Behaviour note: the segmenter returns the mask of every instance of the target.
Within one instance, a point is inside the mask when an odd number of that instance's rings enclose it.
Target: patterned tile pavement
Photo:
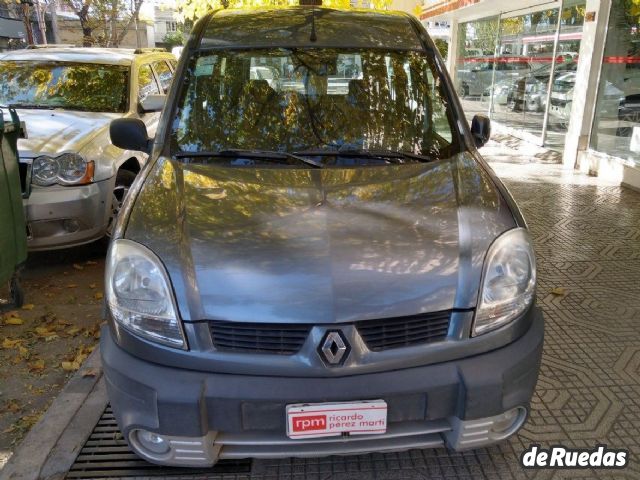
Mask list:
[[[457,454],[441,449],[415,450],[411,452],[327,458],[253,461],[251,473],[201,474],[196,478],[239,478],[255,480],[466,479],[640,479],[640,282],[640,193],[629,190],[569,171],[554,163],[558,157],[526,152],[518,143],[500,145],[492,142],[482,152],[506,183],[524,212],[535,242],[539,271],[538,300],[546,315],[546,340],[541,374],[533,400],[531,416],[525,428],[514,438],[500,446]],[[593,448],[598,444],[627,449],[631,452],[630,467],[620,470],[522,470],[518,458],[531,443]]]

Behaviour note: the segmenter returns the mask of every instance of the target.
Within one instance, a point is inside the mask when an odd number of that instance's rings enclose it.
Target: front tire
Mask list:
[[[111,204],[109,214],[109,220],[105,236],[109,239],[111,238],[116,221],[123,204],[132,185],[136,177],[136,173],[126,170],[119,170],[117,174],[115,183],[111,198]]]

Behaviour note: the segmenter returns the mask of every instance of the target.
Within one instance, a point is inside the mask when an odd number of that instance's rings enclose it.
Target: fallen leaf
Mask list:
[[[73,336],[75,336],[80,333],[81,329],[77,327],[71,327],[64,332],[67,334]]]
[[[97,292],[94,294],[94,298],[98,300],[103,299],[103,293],[101,292]]]
[[[68,283],[67,288],[77,288],[77,284],[69,284]]]
[[[57,324],[64,327],[64,326],[68,326],[73,325],[73,323],[67,320],[63,319],[58,319],[57,322]]]
[[[73,267],[74,269],[79,270],[84,270],[84,267],[78,264],[75,264],[74,262]]]
[[[14,400],[13,400],[5,402],[4,411],[15,413],[19,412],[22,409],[19,403]]]
[[[2,348],[7,349],[11,349],[15,348],[25,342],[21,339],[11,339],[7,337],[3,340],[2,347]]]
[[[32,372],[40,372],[44,370],[45,368],[45,364],[44,360],[40,359],[34,361],[29,363],[29,371]]]
[[[25,347],[21,345],[18,345],[19,356],[26,360],[30,358],[30,354],[29,350]]]
[[[68,371],[75,371],[79,369],[80,365],[74,361],[73,362],[67,361],[63,361],[61,364],[63,370]]]
[[[566,288],[562,287],[557,287],[553,289],[552,289],[551,293],[554,295],[559,296],[566,296],[567,292]]]
[[[97,265],[98,262],[89,260],[87,260],[86,263],[88,265]]]
[[[7,325],[22,325],[24,324],[24,320],[18,317],[8,317],[10,318],[6,318],[4,323]]]
[[[54,334],[46,337],[45,338],[45,342],[50,342],[56,340],[60,338],[58,335]]]
[[[97,285],[95,283],[91,283],[90,285],[89,283],[89,287],[92,289],[95,289]]]
[[[49,327],[36,327],[35,330],[36,334],[43,337],[48,337],[56,334],[54,333],[56,332],[52,331]]]
[[[25,304],[21,307],[23,311],[24,310],[34,310],[32,309],[36,306],[33,304]]]
[[[96,369],[92,368],[85,370],[82,375],[84,377],[95,377],[97,374],[98,373]]]

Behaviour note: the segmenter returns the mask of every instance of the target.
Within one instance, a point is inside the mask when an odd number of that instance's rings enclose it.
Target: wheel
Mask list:
[[[112,203],[110,209],[110,214],[106,233],[106,237],[110,240],[119,213],[125,200],[131,186],[136,177],[136,174],[127,170],[119,170],[117,174],[113,192],[112,195]]]
[[[10,283],[10,289],[11,293],[12,301],[16,309],[17,308],[21,308],[24,302],[24,292],[21,285],[19,273],[16,272],[12,277]]]
[[[633,127],[640,122],[640,111],[634,111],[619,115],[619,120],[623,122],[623,125],[618,127],[616,131],[616,136],[626,137],[630,137],[633,131]]]
[[[525,107],[526,111],[533,112],[538,112],[540,109],[537,101],[533,100],[526,100],[525,103]]]
[[[458,89],[458,94],[460,98],[465,98],[463,97],[469,96],[469,87],[465,83],[461,83]]]

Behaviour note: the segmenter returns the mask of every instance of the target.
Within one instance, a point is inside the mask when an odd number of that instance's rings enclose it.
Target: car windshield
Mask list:
[[[218,152],[232,149],[263,150],[292,153],[337,151],[389,151],[426,155],[433,159],[449,157],[459,143],[454,128],[453,116],[432,60],[422,52],[408,51],[319,48],[301,49],[210,50],[197,53],[191,60],[171,132],[172,150],[182,158],[189,152]]]
[[[57,108],[69,110],[104,112],[123,112],[127,111],[128,91],[128,67],[116,65],[80,63],[27,61],[0,61],[0,103],[25,108]]]

